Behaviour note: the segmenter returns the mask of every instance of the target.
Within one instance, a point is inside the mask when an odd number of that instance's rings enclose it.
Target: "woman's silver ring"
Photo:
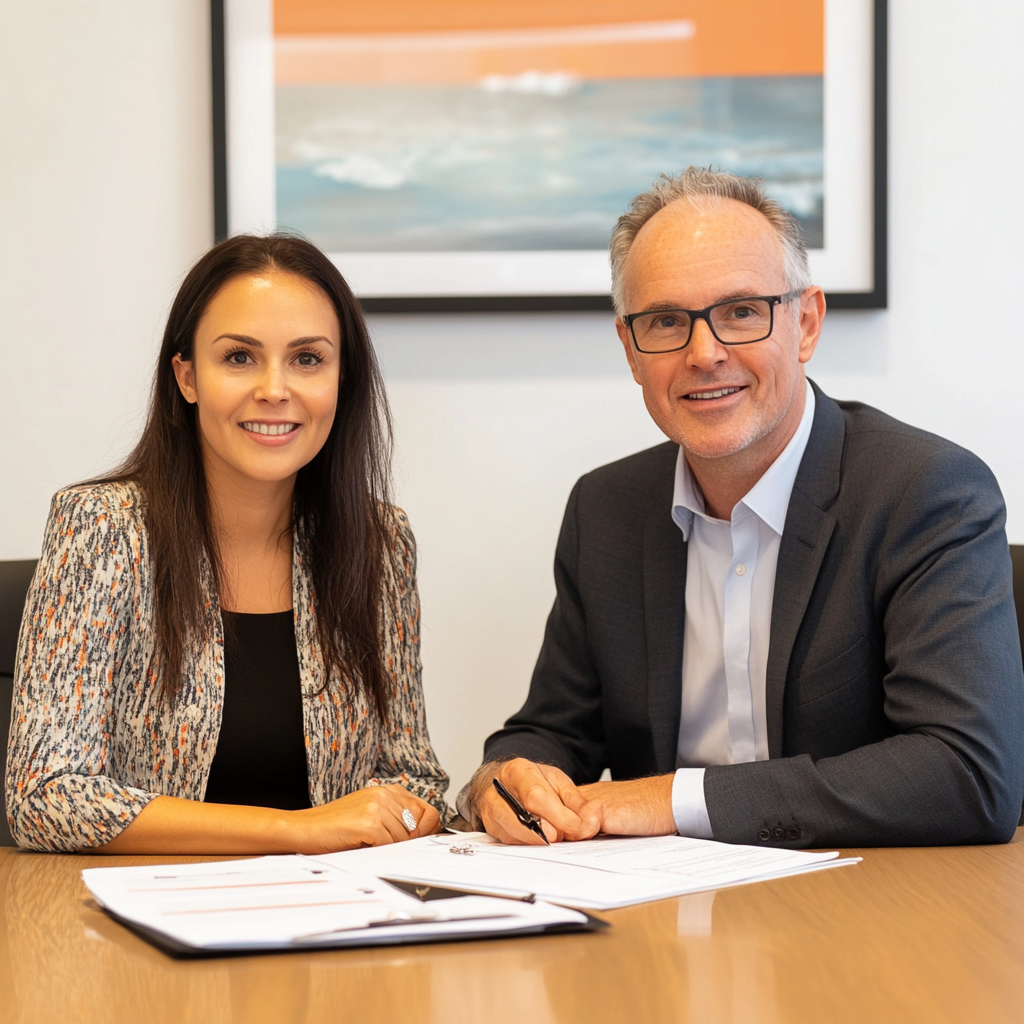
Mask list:
[[[410,810],[407,808],[402,811],[401,820],[409,832],[415,831],[417,827],[417,819]]]

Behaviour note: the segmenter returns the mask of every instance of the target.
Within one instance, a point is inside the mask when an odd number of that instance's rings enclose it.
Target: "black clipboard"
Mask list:
[[[609,922],[583,911],[577,911],[585,916],[586,922],[538,926],[526,925],[520,928],[497,931],[487,929],[485,920],[481,922],[481,930],[454,935],[432,934],[425,930],[423,936],[395,935],[385,926],[366,928],[334,939],[330,938],[303,943],[266,944],[257,947],[212,949],[188,945],[158,930],[133,922],[104,907],[104,913],[136,935],[175,959],[201,959],[289,953],[316,952],[327,950],[384,946],[432,944],[511,938],[527,936],[595,932],[603,931],[611,927]],[[429,922],[421,926],[428,930]]]

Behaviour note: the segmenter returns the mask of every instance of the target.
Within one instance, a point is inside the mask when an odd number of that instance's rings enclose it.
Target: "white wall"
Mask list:
[[[57,486],[108,466],[132,439],[165,308],[186,265],[210,240],[207,4],[201,0],[0,0],[0,299],[0,350],[3,366],[0,559],[36,555],[49,495]],[[376,317],[372,323],[389,378],[399,444],[395,481],[420,543],[425,681],[434,744],[458,785],[476,764],[483,737],[522,701],[552,594],[550,565],[563,502],[579,473],[660,440],[625,369],[608,318],[593,314]],[[1024,35],[1022,0],[891,0],[891,306],[885,313],[832,313],[811,374],[833,396],[861,399],[970,447],[992,465],[1007,497],[1010,541],[1024,543],[1024,404],[1018,396],[1024,371],[1024,334],[1017,311],[1024,273],[1024,194],[1018,180],[1024,161],[1024,67],[1017,44]]]
[[[187,265],[212,243],[211,153],[208,3],[201,0],[0,0],[0,352],[3,386],[0,433],[8,441],[0,449],[0,558],[36,557],[50,496],[60,485],[108,468],[136,431],[166,308]]]

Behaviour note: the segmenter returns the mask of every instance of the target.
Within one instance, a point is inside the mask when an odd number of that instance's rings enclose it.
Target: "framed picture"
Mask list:
[[[610,308],[607,244],[611,229],[631,198],[660,176],[694,163],[764,178],[770,194],[800,220],[809,248],[812,273],[834,308],[881,308],[886,302],[886,0],[489,0],[485,5],[464,0],[212,0],[216,227],[218,238],[243,231],[298,230],[330,254],[369,311]]]

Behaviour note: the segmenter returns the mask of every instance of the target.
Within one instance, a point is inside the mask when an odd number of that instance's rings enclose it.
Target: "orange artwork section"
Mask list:
[[[586,78],[647,78],[693,76],[815,75],[824,73],[824,0],[520,0],[499,2],[463,0],[381,0],[373,4],[326,0],[274,0],[277,78],[281,83],[328,82],[455,83],[534,72]]]

